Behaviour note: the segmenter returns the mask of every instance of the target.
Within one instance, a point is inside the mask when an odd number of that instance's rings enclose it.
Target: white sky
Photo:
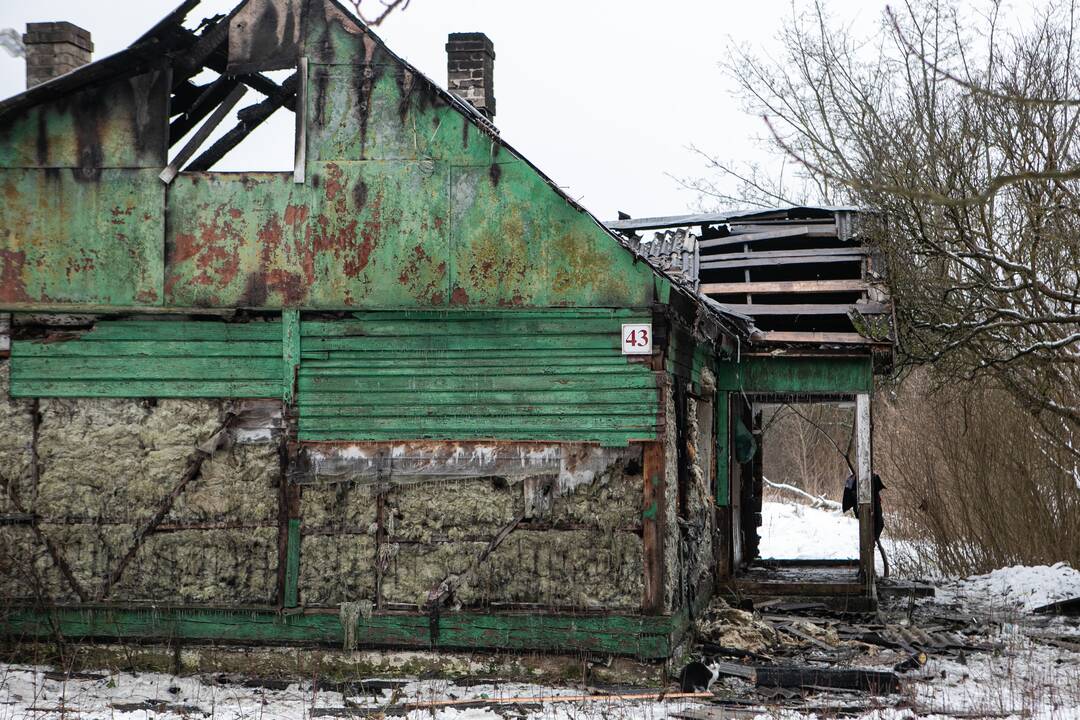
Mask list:
[[[717,62],[740,43],[767,53],[776,48],[775,35],[794,12],[792,0],[670,0],[661,3],[638,0],[548,0],[528,3],[491,0],[413,0],[406,11],[390,17],[376,32],[397,52],[442,86],[446,86],[445,39],[450,31],[483,31],[493,40],[496,53],[495,72],[496,122],[504,138],[602,219],[612,219],[620,209],[636,217],[682,213],[697,208],[697,197],[668,176],[687,177],[704,175],[704,163],[686,148],[692,143],[727,161],[764,160],[780,170],[780,162],[765,155],[757,139],[766,131],[761,119],[747,116]],[[0,0],[0,26],[24,30],[28,21],[67,20],[92,31],[96,60],[127,46],[177,5],[180,0]],[[291,169],[291,113],[283,110],[215,169]],[[834,19],[868,32],[878,25],[886,0],[822,0]],[[24,89],[24,62],[0,51],[0,98]],[[228,10],[240,0],[205,0],[189,17],[199,18]],[[364,0],[374,8],[378,0]]]

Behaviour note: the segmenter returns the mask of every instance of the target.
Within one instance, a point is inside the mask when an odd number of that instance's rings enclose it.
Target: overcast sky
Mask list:
[[[760,119],[746,115],[717,62],[740,43],[767,53],[776,49],[775,35],[793,12],[791,0],[670,0],[661,3],[632,0],[549,0],[529,3],[492,0],[412,0],[407,10],[388,18],[377,31],[389,46],[442,86],[446,84],[445,39],[450,31],[484,31],[495,43],[496,122],[504,138],[602,219],[610,219],[621,209],[637,217],[680,213],[697,209],[698,198],[671,178],[703,175],[703,162],[686,148],[692,143],[727,161],[768,160],[780,172],[780,161],[767,159],[756,140],[766,131]],[[68,20],[92,32],[96,59],[124,48],[179,3],[172,0],[0,0],[0,26],[23,30],[29,21]],[[291,113],[280,112],[216,169],[291,169]],[[879,24],[885,0],[823,0],[835,19],[867,32]],[[0,52],[0,96],[7,97],[24,89],[24,62]],[[238,0],[206,0],[189,16],[199,18],[230,9]]]

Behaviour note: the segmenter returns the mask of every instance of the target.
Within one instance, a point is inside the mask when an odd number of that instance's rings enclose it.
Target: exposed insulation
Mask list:
[[[0,598],[10,599],[67,601],[75,598],[47,552],[45,547],[36,537],[32,529],[26,526],[0,526]]]
[[[329,605],[336,606],[343,602],[354,602],[362,600],[375,600],[375,541],[373,536],[353,534],[328,536],[312,535],[303,537],[301,545],[299,586],[300,603],[307,606]]]
[[[41,403],[41,422],[38,445],[40,476],[36,512],[52,520],[80,519],[139,524],[149,519],[182,476],[189,457],[198,443],[206,439],[222,422],[222,402],[206,400],[173,400],[151,401],[104,399],[43,399]]]
[[[669,613],[677,609],[681,587],[682,570],[679,559],[678,492],[678,439],[675,424],[677,416],[675,409],[674,388],[670,375],[665,375],[663,392],[665,417],[669,419],[664,435],[665,484],[664,493],[665,498],[664,535],[664,610]]]
[[[393,515],[391,536],[396,539],[404,539],[416,541],[480,539],[487,540],[520,514],[524,505],[523,481],[498,478],[474,478],[461,480],[442,481],[430,479],[416,483],[395,483],[387,496],[388,512]]]
[[[622,532],[605,535],[592,531],[534,531],[516,530],[459,586],[453,600],[464,605],[479,605],[491,603],[535,603],[550,606],[585,608],[639,608],[643,589],[642,544],[638,535]],[[466,572],[487,545],[481,542],[459,542],[432,546],[405,544],[399,546],[383,584],[384,599],[390,602],[424,604],[430,590],[438,586],[446,577]]]
[[[43,534],[50,539],[69,568],[75,579],[90,597],[94,597],[102,587],[106,578],[126,551],[131,547],[136,527],[131,525],[61,524],[42,522],[39,527]],[[70,597],[74,597],[65,584],[62,589]]]
[[[204,400],[41,399],[38,435],[39,481],[29,509],[40,517],[39,530],[50,540],[88,598],[96,598],[125,555],[134,547],[136,534],[148,523],[183,477],[195,449],[221,425],[228,407],[226,401]],[[282,470],[276,445],[266,443],[226,446],[202,463],[200,474],[181,493],[162,522],[161,531],[187,524],[247,526],[241,529],[204,528],[149,533],[106,599],[178,603],[267,604],[276,597],[278,489]],[[29,400],[17,403],[5,399],[0,404],[4,419],[0,433],[0,451],[5,474],[19,462],[28,463],[33,430],[30,415],[11,411],[29,408]],[[68,602],[76,597],[30,528],[4,529],[27,555],[17,573],[31,566],[45,573],[49,583],[31,591]],[[0,585],[3,596],[26,596],[26,582],[10,580]],[[25,455],[13,454],[7,431],[13,426],[27,447]]]
[[[687,441],[690,451],[690,482],[686,491],[687,505],[687,516],[683,528],[683,545],[682,554],[685,560],[685,571],[687,590],[691,600],[696,599],[696,591],[712,569],[714,528],[713,499],[709,484],[711,460],[712,428],[711,416],[713,409],[713,403],[689,399],[687,405]]]
[[[31,458],[32,418],[31,401],[23,400],[14,400],[9,397],[9,362],[5,359],[0,361],[0,513],[11,513],[16,512],[9,499],[9,488],[21,497],[21,504],[28,509],[33,498],[33,489],[29,484],[29,474]]]
[[[276,527],[238,530],[190,530],[152,534],[148,537],[110,596],[114,600],[142,601],[149,600],[176,603],[244,605],[272,603],[275,599],[278,561]]]
[[[279,487],[282,473],[278,448],[276,444],[263,443],[238,445],[218,452],[203,462],[200,474],[177,499],[166,519],[167,523],[226,522],[247,524],[260,523],[277,524]]]
[[[302,525],[305,532],[312,530],[346,530],[368,532],[374,536],[376,515],[376,502],[374,490],[371,485],[342,482],[325,484],[305,485],[302,490]]]
[[[591,526],[607,530],[619,528],[628,529],[640,526],[643,479],[640,447],[637,450],[637,458],[618,460],[597,475],[592,483],[579,485],[572,490],[555,497],[550,518],[553,523],[567,523]]]

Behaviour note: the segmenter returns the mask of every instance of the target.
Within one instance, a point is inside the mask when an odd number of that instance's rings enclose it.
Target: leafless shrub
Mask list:
[[[370,26],[378,26],[390,15],[396,10],[404,11],[408,7],[410,0],[379,0],[381,7],[378,8],[375,15],[369,15],[365,13],[365,9],[374,3],[364,3],[364,0],[349,0],[359,18],[366,24]]]
[[[889,536],[912,541],[920,551],[909,559],[908,573],[933,569],[948,574],[972,574],[1014,564],[1049,564],[1063,559],[1080,566],[1080,496],[1073,481],[1057,469],[1066,454],[1038,442],[1038,423],[1010,392],[973,383],[935,383],[929,372],[919,371],[894,388],[879,393],[876,404],[874,446],[876,468],[888,487],[883,496],[890,519]]]

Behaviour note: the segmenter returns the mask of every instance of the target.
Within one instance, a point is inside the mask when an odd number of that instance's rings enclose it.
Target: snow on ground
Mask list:
[[[763,558],[776,559],[850,559],[858,557],[858,521],[851,513],[845,514],[835,510],[822,509],[794,503],[765,501],[762,505],[762,525],[759,532],[761,538],[760,553]]]
[[[492,704],[481,707],[437,707],[392,713],[407,720],[503,720],[508,714],[528,720],[620,720],[624,718],[662,719],[698,704],[686,699],[644,702],[615,699],[585,702],[550,702],[554,697],[585,694],[581,689],[513,683],[481,684],[464,687],[442,680],[412,681],[395,690],[382,690],[380,696],[346,696],[339,692],[323,690],[313,691],[310,683],[294,684],[283,690],[244,687],[238,684],[219,684],[211,677],[178,677],[157,673],[103,673],[100,679],[51,679],[43,667],[0,664],[0,720],[191,720],[202,717],[217,720],[304,720],[317,717],[341,718],[373,716],[392,705],[463,700],[479,701],[518,698],[549,700],[520,706]]]
[[[964,605],[976,605],[982,608],[990,609],[1030,611],[1035,608],[1070,598],[1080,597],[1080,572],[1065,563],[1058,563],[1052,566],[1016,566],[998,569],[984,575],[970,577],[962,580],[942,583],[938,595],[941,602],[954,602]]]
[[[1080,619],[1033,615],[1032,608],[1080,595],[1080,572],[1064,564],[1049,566],[1004,568],[984,575],[943,581],[935,598],[883,611],[884,623],[928,628],[945,627],[957,617],[970,618],[970,641],[986,649],[964,654],[932,653],[927,665],[903,676],[905,686],[901,697],[871,699],[871,708],[852,715],[869,720],[907,720],[911,718],[981,717],[1080,720]],[[503,683],[462,686],[443,680],[410,681],[395,690],[383,690],[379,696],[347,696],[302,682],[277,690],[218,682],[212,677],[176,677],[157,673],[102,672],[98,678],[58,679],[43,667],[0,664],[0,720],[301,720],[319,717],[375,716],[379,709],[428,701],[460,700],[493,701],[502,698],[547,698],[588,693],[580,688]],[[857,522],[851,515],[792,503],[768,502],[763,504],[762,556],[797,559],[850,558],[857,556]],[[448,706],[396,712],[407,720],[659,720],[693,707],[721,713],[721,709],[695,700],[634,701],[608,699],[586,702],[547,702],[518,705]],[[832,710],[817,714],[773,707],[756,717],[795,720],[836,716]],[[846,704],[860,701],[858,696],[820,694],[807,701]],[[878,701],[899,702],[901,707],[882,707]]]

